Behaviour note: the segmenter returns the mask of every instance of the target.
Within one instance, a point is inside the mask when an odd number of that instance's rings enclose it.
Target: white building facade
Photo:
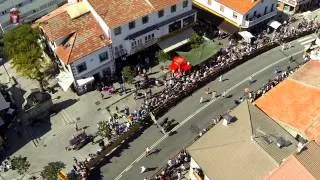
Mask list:
[[[125,59],[126,57],[136,53],[164,39],[182,31],[193,25],[196,20],[196,11],[192,10],[192,4],[191,0],[168,0],[168,4],[157,0],[150,0],[149,4],[144,4],[146,13],[137,15],[132,8],[133,17],[127,16],[125,20],[121,18],[121,11],[117,11],[116,7],[112,7],[112,11],[118,12],[118,18],[108,17],[108,2],[112,6],[126,2],[125,0],[84,0],[80,2],[69,3],[40,19],[38,22],[41,29],[48,42],[48,45],[60,61],[61,67],[63,71],[72,75],[74,86],[82,90],[84,79],[96,80],[111,75],[115,72],[115,61]],[[100,2],[104,4],[102,9],[97,8]],[[134,3],[147,3],[143,0],[138,0]],[[134,10],[138,12],[142,12],[138,9]],[[82,41],[82,37],[88,40]],[[74,18],[72,14],[77,14]]]
[[[29,22],[34,20],[52,11],[67,2],[67,0],[0,0],[0,23],[3,29],[6,29],[11,27],[12,25],[10,21],[10,11],[14,8],[16,8],[20,13],[20,22]]]
[[[277,15],[277,0],[239,0],[235,1],[217,0],[193,0],[194,5],[211,13],[223,18],[224,19],[235,26],[244,29],[251,28],[258,24],[263,22]]]

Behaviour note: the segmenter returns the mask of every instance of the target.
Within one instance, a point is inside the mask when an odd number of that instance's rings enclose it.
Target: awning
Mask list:
[[[237,33],[242,36],[242,37],[245,41],[250,42],[251,38],[254,38],[256,36],[253,36],[250,32],[246,31],[242,31]]]
[[[74,81],[73,75],[69,72],[63,71],[61,71],[57,77],[58,83],[63,90],[66,91],[67,91],[70,86],[71,86]]]
[[[197,48],[190,50],[192,51],[186,52],[177,52],[180,56],[184,57],[190,64],[194,66],[197,65],[215,55],[217,51],[217,48],[215,43],[211,41],[206,41],[206,42],[202,44]]]
[[[194,31],[191,29],[193,28],[188,28],[174,35],[162,40],[157,43],[162,50],[166,53],[171,51],[187,43],[188,43],[189,39]]]
[[[0,111],[6,109],[10,107],[10,103],[6,101],[1,92],[0,94]]]
[[[94,77],[92,76],[90,77],[77,80],[77,82],[78,86],[82,86],[89,83],[94,81]]]
[[[273,28],[276,29],[278,29],[281,25],[281,23],[277,21],[273,20],[269,22],[268,25]]]
[[[224,20],[220,25],[219,23],[218,29],[225,32],[229,34],[233,34],[238,31],[239,31],[239,28],[228,22],[229,21]]]

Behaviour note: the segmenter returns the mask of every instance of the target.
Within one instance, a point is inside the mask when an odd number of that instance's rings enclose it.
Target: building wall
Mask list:
[[[121,34],[117,35],[114,34],[114,29],[109,28],[108,23],[103,20],[91,6],[89,8],[98,22],[106,34],[107,34],[111,37],[113,50],[114,49],[120,49],[120,45],[124,48],[129,55],[131,51],[131,43],[130,41],[126,41],[125,38],[130,35],[140,31],[146,28],[154,25],[189,11],[192,9],[192,1],[188,0],[188,6],[184,8],[183,7],[183,0],[181,0],[176,6],[176,12],[171,13],[171,7],[168,7],[164,9],[164,16],[160,18],[158,16],[158,11],[154,12],[153,13],[148,15],[149,21],[148,19],[148,23],[144,24],[142,22],[142,17],[136,19],[135,22],[135,28],[131,29],[129,29],[129,22],[122,25],[121,28]],[[153,33],[155,38],[156,39],[168,34],[168,28],[166,27],[162,27],[158,29],[148,33],[144,34],[144,36]],[[85,1],[89,5],[91,4],[86,0]],[[143,39],[143,43],[145,43],[144,41]],[[114,51],[113,54],[115,54]]]
[[[242,14],[226,6],[225,6],[217,1],[213,0],[194,0],[195,4],[200,4],[205,7],[214,12],[219,16],[220,16],[226,19],[232,23],[238,26],[240,26],[244,25],[246,20],[246,16],[251,17],[253,16],[255,11],[256,11],[257,16],[259,14],[264,15],[265,8],[267,5],[268,9],[267,12],[270,12],[272,4],[274,4],[274,11],[276,11],[277,0],[265,0],[257,5],[251,10],[247,13],[246,14]],[[211,4],[208,3],[211,2]]]
[[[232,21],[238,25],[241,25],[243,20],[243,15],[241,13],[237,12],[230,8],[225,6],[217,1],[213,0],[194,0],[195,2],[200,4],[208,8],[213,11],[219,15]],[[233,15],[234,12],[238,14],[237,18],[234,18]],[[220,9],[222,6],[224,10],[222,12]],[[211,5],[207,3],[211,2]]]
[[[102,71],[107,68],[109,67],[112,74],[115,70],[115,65],[114,60],[111,56],[110,46],[109,48],[108,46],[103,48],[102,48],[92,53],[88,56],[86,56],[78,60],[71,64],[72,71],[75,78],[76,79],[86,78],[92,76],[97,73],[100,73],[101,77],[102,75]],[[108,59],[102,62],[100,62],[99,55],[104,52],[108,51]],[[87,68],[86,70],[82,72],[78,72],[77,67],[79,65],[83,63],[85,63]]]
[[[9,13],[11,8],[18,8],[20,12],[22,21],[26,21],[28,22],[40,17],[57,8],[58,6],[67,2],[67,0],[15,0],[0,0],[0,22],[4,29],[6,29],[10,27]]]

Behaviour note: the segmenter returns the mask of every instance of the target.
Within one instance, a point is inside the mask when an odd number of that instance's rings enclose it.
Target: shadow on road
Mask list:
[[[51,112],[55,114],[66,108],[71,106],[77,102],[77,100],[75,99],[70,99],[54,104],[51,109]]]

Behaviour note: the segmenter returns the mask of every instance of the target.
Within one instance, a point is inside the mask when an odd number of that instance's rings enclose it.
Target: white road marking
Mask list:
[[[300,44],[304,45],[309,43],[315,40],[314,38],[312,39],[310,39],[306,41],[300,42]]]
[[[171,132],[175,131],[182,126],[191,119],[199,113],[205,109],[209,106],[216,101],[222,97],[219,97],[214,100],[209,102],[190,115],[169,132],[167,133],[153,144],[150,146],[150,150],[154,148],[164,140],[167,138],[170,133]],[[252,74],[251,76],[255,76],[272,67],[290,58],[291,57],[285,57],[267,66]],[[145,151],[124,170],[113,180],[118,180],[122,177],[123,173],[129,170],[133,165],[135,163],[139,161],[145,156]],[[226,89],[226,93],[227,93],[233,90],[242,84],[246,82],[248,82],[248,80],[250,77],[249,75],[248,77],[244,79],[227,90]],[[303,50],[290,55],[293,56],[294,56],[303,52],[305,52]]]
[[[301,42],[307,40],[311,38],[315,38],[313,37],[315,36],[311,35],[309,36],[308,36],[304,38],[298,40],[296,41]]]

